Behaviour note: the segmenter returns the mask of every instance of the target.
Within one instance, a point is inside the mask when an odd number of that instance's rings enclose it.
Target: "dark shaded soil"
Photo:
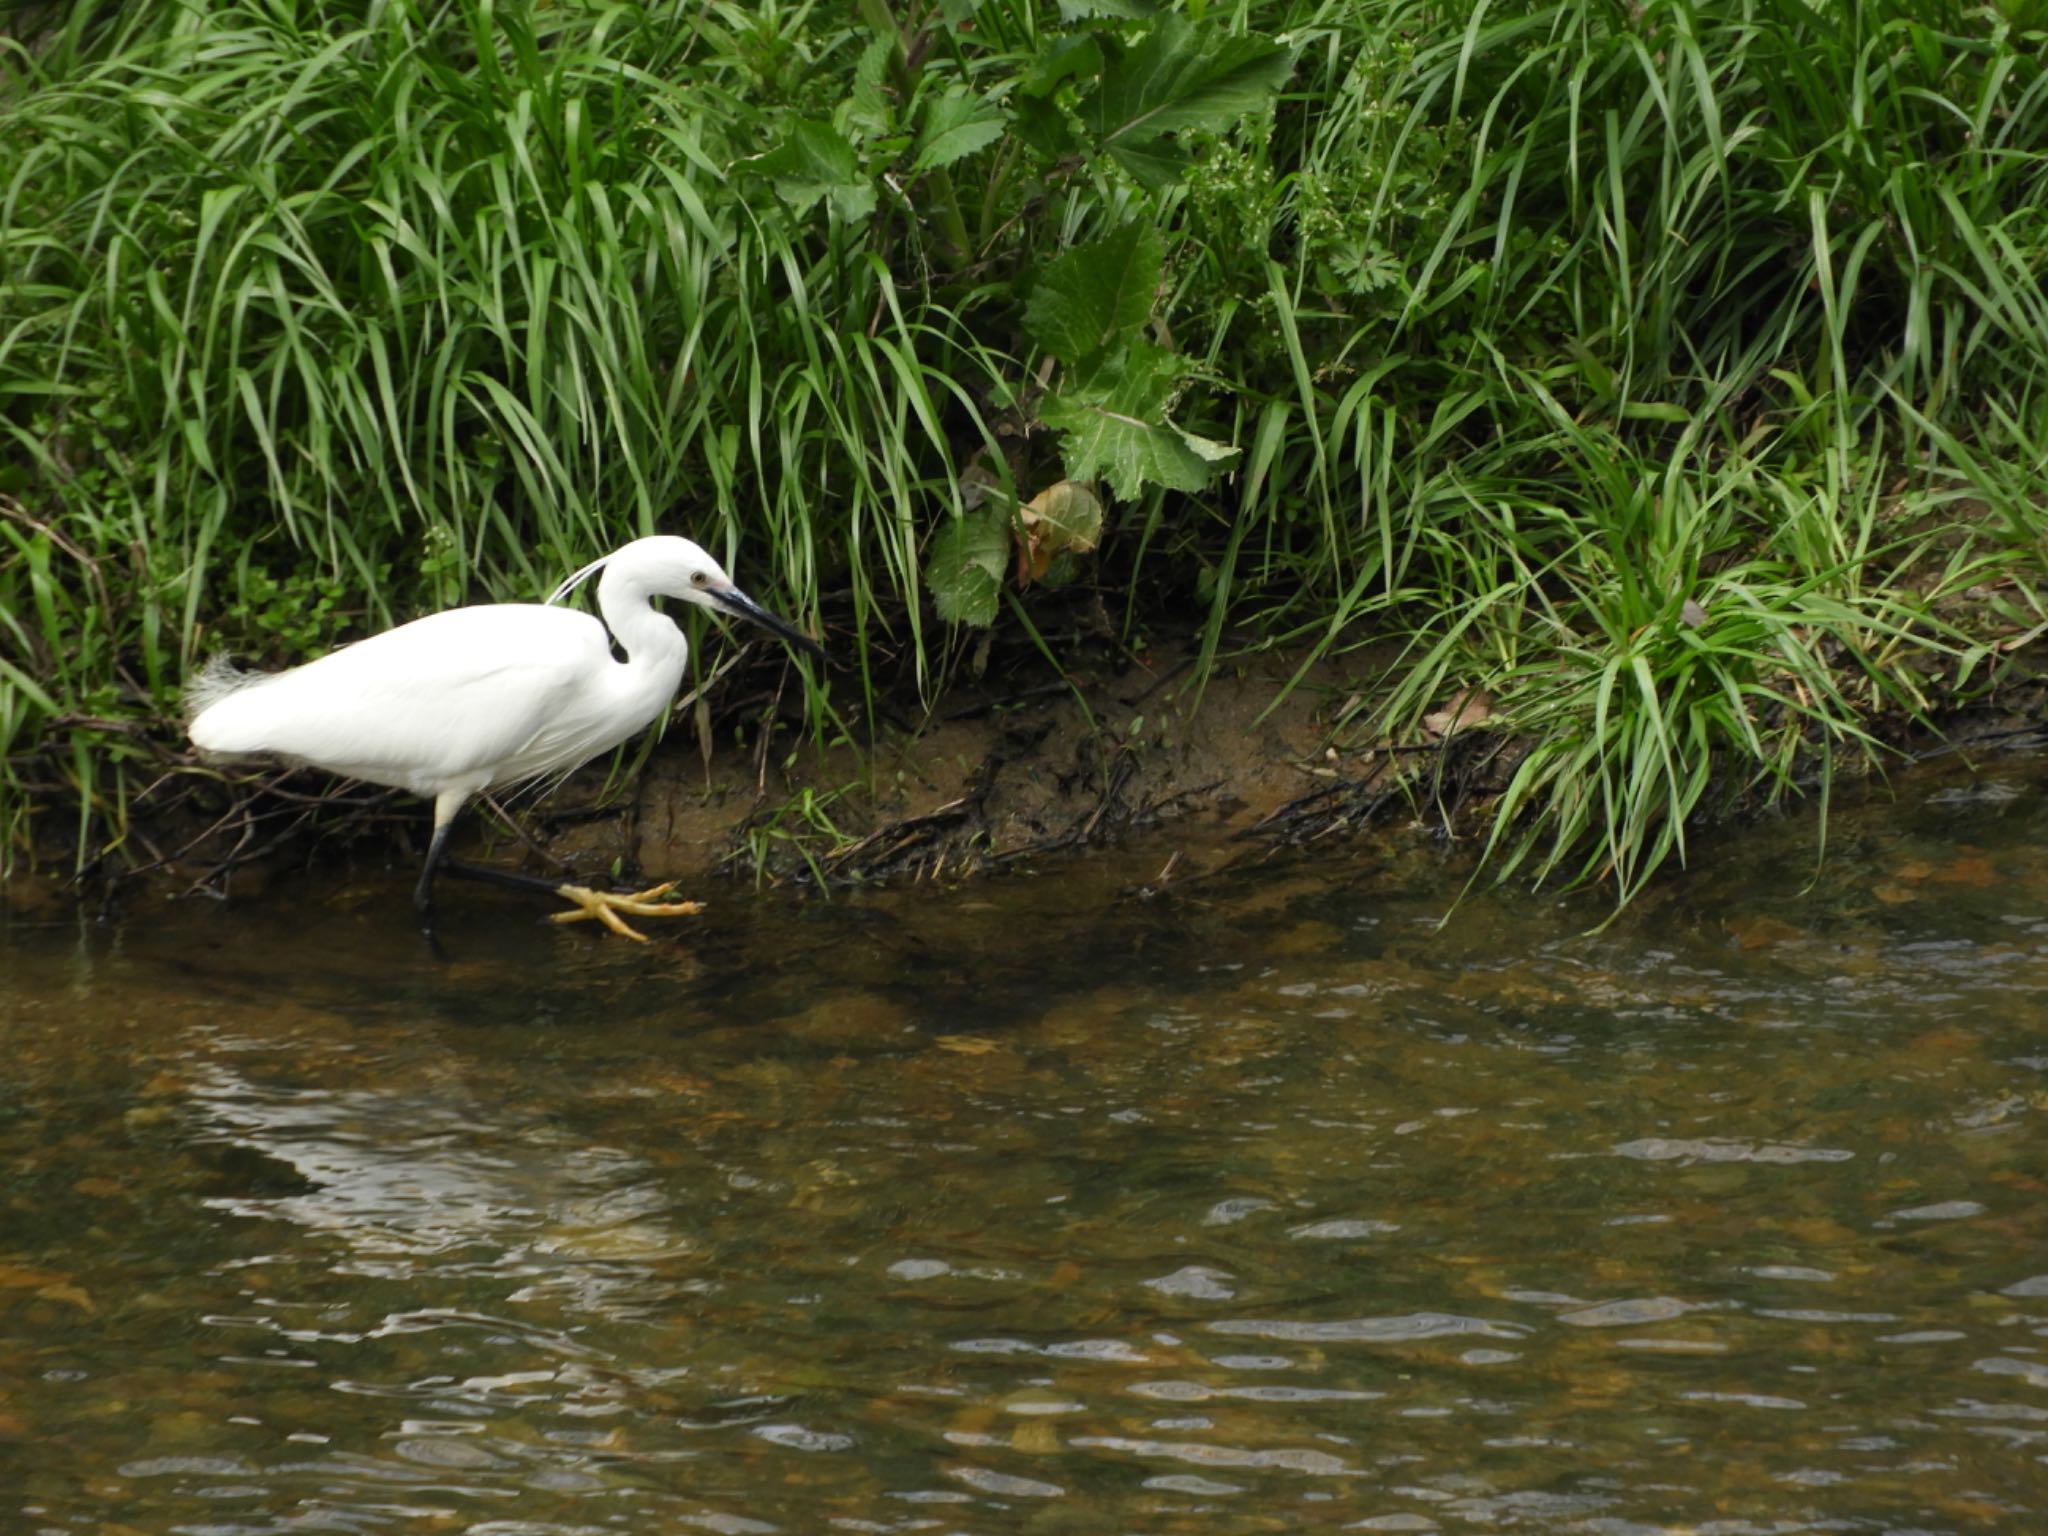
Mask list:
[[[930,717],[880,731],[871,751],[794,749],[714,754],[708,765],[679,752],[658,756],[642,783],[639,814],[629,823],[563,830],[553,848],[586,861],[614,858],[652,872],[715,870],[799,881],[955,877],[1116,840],[1134,828],[1196,820],[1214,834],[1252,833],[1291,802],[1366,778],[1383,781],[1387,754],[1340,755],[1329,745],[1330,719],[1351,690],[1341,668],[1314,667],[1290,690],[1294,658],[1251,661],[1221,670],[1196,694],[1192,653],[1048,681],[1040,677],[1012,690],[956,688]]]

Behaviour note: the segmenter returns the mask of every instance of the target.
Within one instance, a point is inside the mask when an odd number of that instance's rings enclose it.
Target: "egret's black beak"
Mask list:
[[[827,656],[822,646],[787,622],[765,609],[735,586],[709,593],[719,611],[750,621],[765,628],[822,663],[826,662]]]

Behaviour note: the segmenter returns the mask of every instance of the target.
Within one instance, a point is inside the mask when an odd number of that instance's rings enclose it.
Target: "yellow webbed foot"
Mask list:
[[[598,921],[615,933],[638,942],[647,942],[646,937],[623,920],[622,914],[640,917],[677,917],[694,915],[704,911],[704,904],[696,901],[669,902],[660,899],[673,890],[679,882],[670,881],[640,892],[628,894],[602,892],[578,885],[564,884],[558,888],[560,895],[573,904],[575,910],[553,914],[549,920],[558,923],[571,923],[586,920]]]

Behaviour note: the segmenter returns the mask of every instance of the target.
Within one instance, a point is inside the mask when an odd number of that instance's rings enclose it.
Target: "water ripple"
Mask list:
[[[1333,1454],[1307,1448],[1291,1447],[1255,1451],[1197,1442],[1179,1442],[1117,1436],[1079,1436],[1072,1442],[1076,1447],[1116,1451],[1148,1459],[1172,1459],[1202,1466],[1259,1469],[1269,1468],[1325,1476],[1360,1476],[1358,1469]]]
[[[1850,1149],[1813,1147],[1786,1143],[1758,1143],[1722,1138],[1680,1138],[1648,1137],[1617,1144],[1613,1149],[1617,1155],[1643,1161],[1676,1161],[1684,1163],[1744,1162],[1770,1164],[1828,1163],[1847,1161],[1855,1155]]]
[[[1476,1335],[1506,1339],[1524,1338],[1531,1331],[1524,1325],[1447,1313],[1424,1312],[1405,1315],[1324,1321],[1277,1319],[1237,1319],[1212,1321],[1204,1325],[1209,1331],[1222,1334],[1303,1342],[1352,1342],[1397,1343],[1451,1336]]]

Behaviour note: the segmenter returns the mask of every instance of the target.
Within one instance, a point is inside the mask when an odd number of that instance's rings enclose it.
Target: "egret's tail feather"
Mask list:
[[[187,711],[187,734],[194,744],[210,755],[231,756],[266,753],[269,749],[262,715],[232,702],[284,674],[244,671],[223,654],[212,658],[186,685],[184,699]]]
[[[262,680],[267,674],[244,671],[226,654],[218,654],[209,660],[200,671],[187,681],[184,692],[184,700],[187,722],[193,720],[219,701]]]

